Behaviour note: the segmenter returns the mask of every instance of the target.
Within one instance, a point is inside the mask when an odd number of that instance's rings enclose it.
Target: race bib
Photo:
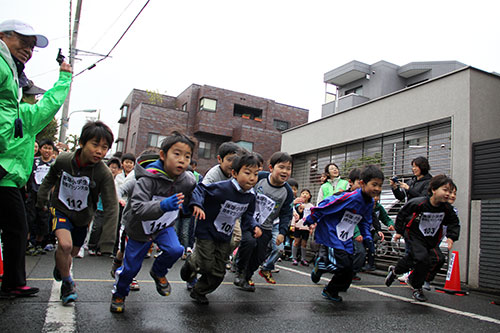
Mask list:
[[[48,173],[50,168],[50,165],[44,164],[40,164],[35,171],[34,178],[36,184],[38,185],[42,184],[43,180]]]
[[[420,230],[425,237],[433,237],[439,229],[440,226],[444,218],[445,214],[444,212],[436,213],[432,213],[426,212],[421,215],[419,227]]]
[[[63,171],[61,179],[58,198],[69,210],[78,211],[82,211],[88,207],[88,200],[90,179],[87,176],[75,177]]]
[[[235,223],[237,219],[241,217],[246,210],[247,210],[248,204],[242,204],[226,200],[222,206],[219,213],[216,218],[214,222],[217,231],[224,234],[229,236],[232,234]]]
[[[274,200],[271,199],[265,195],[260,193],[257,193],[256,200],[256,206],[254,214],[254,217],[258,225],[260,225],[266,221],[266,220],[270,215],[273,211],[276,204]]]
[[[349,211],[345,211],[344,215],[341,221],[337,224],[336,229],[338,238],[342,241],[346,241],[352,238],[353,236],[356,225],[362,220],[362,215],[355,214]]]
[[[157,232],[169,226],[174,221],[177,219],[179,213],[179,209],[165,212],[159,219],[155,220],[142,221],[143,229],[146,235],[149,235]],[[152,201],[160,201],[166,198],[165,197],[153,196]]]

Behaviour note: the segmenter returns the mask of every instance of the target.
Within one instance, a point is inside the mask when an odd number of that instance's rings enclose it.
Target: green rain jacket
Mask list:
[[[21,187],[25,185],[32,171],[34,156],[34,143],[37,135],[53,118],[64,102],[69,90],[72,74],[68,72],[60,72],[59,78],[53,87],[44,94],[43,98],[34,105],[23,103],[19,105],[19,111],[23,124],[23,138],[14,138],[14,122],[17,117],[18,100],[20,92],[17,88],[17,71],[10,55],[5,53],[4,47],[8,49],[3,42],[0,46],[0,80],[2,88],[0,90],[0,165],[7,171],[7,175],[0,180],[0,187]]]

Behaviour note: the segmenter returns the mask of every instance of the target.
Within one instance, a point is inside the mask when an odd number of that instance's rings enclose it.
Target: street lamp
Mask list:
[[[69,121],[72,114],[81,112],[88,113],[93,113],[99,111],[96,109],[85,109],[83,110],[78,110],[70,112],[67,118],[61,118],[61,126],[60,131],[59,142],[65,142],[66,138],[66,132],[68,128]]]

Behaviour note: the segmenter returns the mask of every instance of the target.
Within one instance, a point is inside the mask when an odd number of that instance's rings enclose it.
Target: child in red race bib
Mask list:
[[[135,165],[135,175],[137,179],[131,196],[128,201],[123,214],[123,222],[128,238],[122,266],[117,269],[115,273],[116,281],[114,285],[110,311],[120,313],[124,311],[124,301],[130,290],[130,284],[140,270],[144,258],[154,241],[163,252],[155,260],[150,271],[150,275],[155,282],[157,291],[161,296],[169,296],[172,288],[166,277],[167,272],[182,255],[185,249],[179,242],[174,226],[183,203],[186,205],[192,192],[196,185],[194,174],[186,171],[189,165],[194,147],[194,142],[186,136],[176,131],[163,141],[159,155],[140,157]]]
[[[393,240],[397,242],[402,236],[408,245],[409,252],[397,262],[397,266],[389,266],[389,272],[386,278],[386,285],[390,286],[395,279],[397,274],[402,274],[414,269],[408,278],[408,284],[413,290],[413,298],[424,303],[427,299],[422,290],[424,281],[431,281],[445,262],[444,256],[440,250],[439,245],[443,236],[443,226],[448,227],[446,232],[448,249],[452,248],[454,242],[458,240],[460,229],[459,220],[453,208],[448,202],[450,196],[456,187],[451,178],[444,175],[439,175],[432,178],[429,185],[428,197],[415,198],[408,201],[398,214],[395,225],[396,233]]]

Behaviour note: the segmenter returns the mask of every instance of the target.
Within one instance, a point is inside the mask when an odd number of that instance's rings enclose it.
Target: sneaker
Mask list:
[[[85,252],[84,247],[81,247],[77,255],[76,254],[76,258],[84,258],[84,256]]]
[[[247,281],[250,286],[255,286],[255,283],[254,282],[251,278],[247,280]]]
[[[301,260],[300,262],[301,266],[309,267],[309,263],[305,260]]]
[[[319,269],[318,265],[319,261],[319,257],[318,259],[316,259],[314,267],[311,273],[311,279],[313,283],[317,283],[320,281],[322,273]]]
[[[160,255],[161,257],[162,251],[158,251],[154,256],[154,258],[158,258]]]
[[[395,280],[397,275],[396,274],[394,271],[395,266],[391,265],[388,269],[388,275],[386,276],[385,283],[387,287],[391,286],[394,281]]]
[[[297,266],[298,266],[298,262],[295,258],[294,260],[293,258],[292,265]]]
[[[423,286],[423,290],[424,289],[428,291],[431,291],[431,287],[430,282],[426,281],[425,281]]]
[[[236,272],[234,282],[233,282],[235,286],[241,287],[244,283],[245,280],[243,276],[243,273]]]
[[[112,277],[115,278],[115,273],[118,268],[122,265],[122,261],[116,261],[114,258],[112,265],[111,271],[110,272]]]
[[[352,281],[360,281],[361,279],[361,277],[355,273],[352,278]]]
[[[68,303],[76,301],[77,297],[77,295],[75,285],[73,281],[71,282],[63,282],[61,286],[61,293],[60,298],[62,301],[63,305],[67,305]]]
[[[335,294],[328,292],[328,291],[325,287],[322,292],[322,296],[327,299],[336,302],[342,302],[342,297],[337,294],[339,293],[333,293]]]
[[[190,282],[186,282],[186,286],[187,290],[191,291],[191,289],[192,291],[195,285],[198,281],[198,280],[199,279],[195,278]]]
[[[34,295],[39,292],[39,288],[26,286],[20,286],[15,288],[3,290],[1,292],[1,297],[4,298],[24,297],[28,297],[29,296]]]
[[[193,290],[192,290],[190,294],[190,297],[194,299],[198,304],[207,305],[209,304],[209,301],[206,296],[198,293]]]
[[[276,282],[272,276],[272,274],[271,272],[267,270],[261,270],[263,269],[259,270],[259,275],[263,277],[266,281],[267,282],[271,284],[276,284]]]
[[[116,295],[113,295],[112,298],[110,306],[110,312],[116,313],[120,313],[124,312],[125,307],[124,302],[125,301],[125,297],[120,297]]]
[[[29,245],[29,246],[26,250],[26,255],[32,256],[36,256],[37,255],[36,250],[36,249],[33,245]]]
[[[406,284],[409,276],[410,274],[410,272],[407,272],[402,275],[403,276],[398,277],[398,279],[400,282],[401,283]]]
[[[133,278],[131,283],[130,286],[130,290],[133,291],[139,291],[140,289],[140,287],[137,280],[135,279],[137,278]]]
[[[36,245],[35,251],[36,255],[45,255],[46,253],[43,248],[39,245],[37,247]]]
[[[413,293],[413,298],[418,301],[422,302],[426,302],[427,301],[427,297],[424,294],[422,289],[415,289]]]
[[[375,265],[371,265],[367,264],[364,266],[363,266],[362,270],[365,271],[375,271],[376,269]]]
[[[44,248],[44,249],[46,252],[50,252],[54,250],[55,248],[55,246],[54,245],[49,243],[50,244],[47,244]]]
[[[163,296],[169,296],[171,292],[171,287],[168,281],[165,276],[161,277],[158,277],[151,269],[150,271],[150,275],[153,279],[155,282],[158,293]]]
[[[280,271],[280,269],[276,267],[270,271],[272,272],[270,273],[279,273]]]
[[[92,249],[89,249],[88,252],[89,256],[96,256],[96,250]]]
[[[250,284],[251,280],[243,280],[242,284],[239,286],[241,290],[247,291],[250,292],[255,292],[255,286]]]

